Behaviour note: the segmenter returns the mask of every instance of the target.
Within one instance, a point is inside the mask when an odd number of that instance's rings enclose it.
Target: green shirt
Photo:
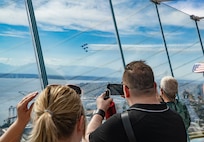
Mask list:
[[[191,120],[188,110],[185,104],[183,103],[182,103],[176,99],[175,102],[167,102],[167,104],[171,109],[177,111],[175,112],[179,113],[183,120],[185,125],[186,130],[189,128]]]

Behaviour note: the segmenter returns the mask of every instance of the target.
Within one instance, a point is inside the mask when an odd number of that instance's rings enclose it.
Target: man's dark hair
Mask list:
[[[145,63],[145,61],[139,60],[141,61],[136,61],[130,62],[130,63],[126,65],[125,70],[123,76],[123,81],[130,89],[134,88],[139,90],[143,90],[153,88],[154,84],[154,75],[152,70],[150,66]]]

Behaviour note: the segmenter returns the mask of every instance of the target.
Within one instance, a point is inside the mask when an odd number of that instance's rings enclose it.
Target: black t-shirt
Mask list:
[[[178,113],[174,112],[167,107],[166,104],[136,104],[132,106],[131,105],[129,112],[129,116],[137,142],[185,142],[187,141],[187,137],[185,127],[182,119]],[[90,134],[89,138],[90,142],[128,142],[128,139],[122,123],[121,116],[120,114],[116,114],[111,117],[94,131]]]

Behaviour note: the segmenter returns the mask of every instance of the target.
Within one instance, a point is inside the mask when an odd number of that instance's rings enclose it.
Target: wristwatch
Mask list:
[[[105,115],[105,111],[101,109],[98,109],[94,111],[93,114],[93,115],[97,114],[100,115],[104,120]]]

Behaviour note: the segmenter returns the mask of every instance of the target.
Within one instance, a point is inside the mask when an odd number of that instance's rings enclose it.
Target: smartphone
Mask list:
[[[108,83],[107,88],[110,92],[111,95],[124,95],[123,90],[123,85],[121,84],[109,84]]]

